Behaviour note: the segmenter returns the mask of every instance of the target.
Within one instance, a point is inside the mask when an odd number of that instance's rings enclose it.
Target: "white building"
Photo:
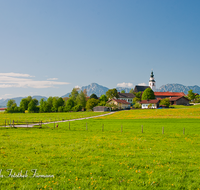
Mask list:
[[[154,91],[156,91],[156,83],[154,77],[153,71],[152,70],[150,77],[149,84],[150,88]]]
[[[146,109],[150,108],[153,109],[157,109],[159,106],[160,99],[156,99],[154,100],[143,100],[139,103],[142,105],[142,109]]]

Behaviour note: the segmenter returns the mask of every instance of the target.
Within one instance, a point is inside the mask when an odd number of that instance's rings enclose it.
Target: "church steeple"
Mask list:
[[[156,91],[156,81],[154,79],[154,75],[152,70],[150,77],[149,84],[150,88],[154,91]]]

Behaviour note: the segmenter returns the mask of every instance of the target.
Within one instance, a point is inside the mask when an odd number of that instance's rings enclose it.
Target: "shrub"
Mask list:
[[[139,103],[135,103],[134,108],[138,109],[141,108],[141,104]]]
[[[81,111],[82,110],[82,106],[79,104],[75,106],[71,109],[76,112],[78,111]]]

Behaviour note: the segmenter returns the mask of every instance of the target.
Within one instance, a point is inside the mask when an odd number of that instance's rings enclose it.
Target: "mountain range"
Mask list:
[[[157,91],[162,92],[168,92],[166,91],[173,92],[184,92],[186,95],[191,88],[195,94],[196,93],[200,94],[200,87],[196,85],[194,86],[185,86],[181,84],[165,84],[167,85],[162,85],[161,87],[157,89]],[[87,91],[87,96],[89,96],[94,93],[95,94],[99,97],[103,94],[104,94],[110,89],[108,88],[103,86],[96,83],[93,83],[87,86],[83,86],[79,89],[79,93],[82,89],[82,92],[85,88]],[[9,99],[1,99],[0,102],[0,107],[6,107],[7,103]],[[122,91],[124,89],[127,94],[131,89],[131,88],[117,87],[118,92]],[[15,100],[18,106],[20,105],[21,99],[26,98],[24,97],[16,97],[18,98],[13,98],[11,99]],[[34,96],[31,98],[36,98],[39,102],[43,97],[46,101],[47,97],[41,96]],[[66,94],[61,97],[69,97],[70,93],[70,92]]]
[[[0,102],[0,107],[6,107],[7,105],[8,100],[11,100],[9,99],[1,99]],[[15,100],[16,104],[19,106],[22,99],[27,97],[15,97],[17,98],[12,98],[12,100]],[[32,96],[32,99],[37,99],[39,102],[43,97],[46,101],[47,99],[47,97],[43,96]]]
[[[102,86],[96,83],[91,83],[90,85],[86,86],[82,86],[79,90],[79,92],[82,91],[86,89],[87,91],[87,96],[90,96],[92,94],[96,94],[99,98],[102,94],[106,94],[106,93],[109,89],[109,88]],[[120,92],[121,90],[125,90],[126,94],[127,93],[132,89],[130,88],[117,87],[116,89]],[[62,96],[63,97],[69,97],[70,93],[68,93]]]
[[[185,86],[181,84],[165,84],[167,85],[163,85],[158,89],[157,90],[157,91],[162,92],[168,92],[166,91],[173,92],[185,92],[183,93],[188,94],[188,92],[191,88],[195,94],[196,93],[200,94],[200,87],[196,85],[194,86]]]

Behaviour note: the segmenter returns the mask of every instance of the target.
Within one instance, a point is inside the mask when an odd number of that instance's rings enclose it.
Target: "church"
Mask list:
[[[143,93],[147,88],[151,88],[154,92],[157,102],[157,106],[155,107],[156,109],[159,105],[159,100],[163,99],[164,98],[169,98],[170,100],[171,105],[189,105],[189,101],[186,97],[185,99],[185,94],[182,92],[156,92],[156,82],[155,80],[153,71],[151,71],[149,82],[149,86],[144,86],[136,85],[133,91],[136,93],[138,92],[142,92]],[[124,100],[131,104],[133,99],[134,97],[135,99],[135,95],[131,93],[118,93],[119,95],[119,100]],[[151,103],[151,101],[148,101],[148,103],[146,101],[145,104],[152,104]],[[143,108],[147,108],[149,106],[142,106]],[[142,104],[143,102],[141,101],[140,103]]]

